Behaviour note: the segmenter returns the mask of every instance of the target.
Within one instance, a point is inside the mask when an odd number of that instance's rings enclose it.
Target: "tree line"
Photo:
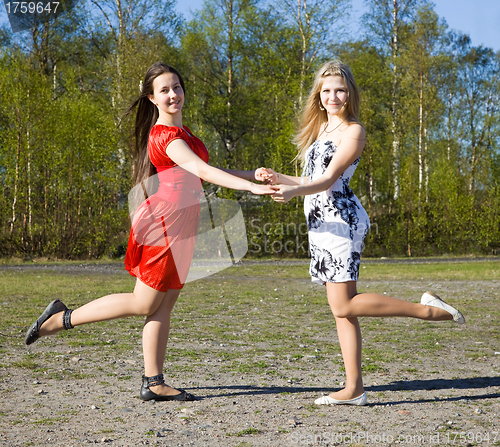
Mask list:
[[[272,0],[208,0],[190,21],[174,11],[174,0],[91,0],[76,2],[71,12],[23,33],[12,34],[7,25],[0,29],[0,176],[4,186],[0,201],[0,256],[88,258],[124,255],[130,226],[127,204],[133,168],[133,119],[123,113],[139,92],[139,83],[150,64],[160,60],[177,68],[186,79],[185,123],[206,143],[213,165],[246,170],[265,165],[286,173],[300,175],[301,168],[294,160],[297,150],[291,141],[316,68],[326,60],[340,59],[351,67],[361,91],[361,121],[367,132],[367,144],[351,185],[370,215],[372,227],[364,252],[366,256],[412,256],[477,253],[496,254],[500,247],[500,53],[481,46],[472,46],[469,36],[450,30],[426,0],[366,0],[368,13],[362,18],[362,34],[352,39],[343,27],[348,23],[350,0]],[[283,206],[270,200],[206,185],[207,195],[239,200],[247,223],[249,248],[252,255],[308,256],[302,201],[298,198]]]

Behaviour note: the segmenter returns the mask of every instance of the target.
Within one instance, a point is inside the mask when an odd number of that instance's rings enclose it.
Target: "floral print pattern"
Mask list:
[[[358,279],[360,262],[361,253],[357,252],[352,252],[351,254],[352,258],[349,258],[348,261],[349,265],[348,269],[348,273],[351,275],[351,279],[355,281]]]
[[[311,243],[311,252],[315,255],[311,257],[314,261],[311,261],[311,270],[315,276],[329,277],[334,278],[340,272],[344,269],[344,265],[341,258],[333,258],[331,253],[327,249],[322,249]]]
[[[336,146],[332,143],[334,142],[325,142],[326,146],[321,156],[321,165],[323,172],[328,166],[333,156],[336,151]]]
[[[316,198],[311,201],[311,206],[308,214],[306,217],[309,230],[319,228],[323,219],[323,210],[321,202]]]
[[[312,281],[317,283],[354,281],[358,279],[361,254],[363,243],[369,228],[369,218],[362,205],[349,186],[349,182],[360,160],[360,157],[354,161],[328,190],[305,197],[304,208],[308,226],[311,257],[310,270]],[[308,177],[313,181],[324,173],[337,151],[337,147],[332,141],[316,140],[306,152],[306,160],[303,175]]]
[[[353,237],[353,231],[358,229],[357,225],[359,221],[357,214],[358,205],[354,199],[355,195],[348,186],[348,181],[343,181],[343,191],[333,191],[331,195],[327,198],[328,204],[328,208],[335,216],[339,215],[345,223],[349,224],[351,240]]]

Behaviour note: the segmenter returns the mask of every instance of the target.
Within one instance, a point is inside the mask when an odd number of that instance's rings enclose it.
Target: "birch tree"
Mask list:
[[[392,72],[391,130],[392,136],[392,168],[393,198],[398,199],[400,192],[399,172],[400,140],[401,127],[398,123],[399,86],[400,82],[400,53],[405,44],[401,40],[402,31],[412,19],[422,0],[365,0],[370,11],[362,18],[368,29],[369,36],[378,44],[380,49],[387,55],[387,60]]]
[[[253,82],[250,64],[246,63],[249,43],[245,41],[244,33],[248,24],[247,17],[256,6],[252,0],[216,0],[206,4],[197,18],[188,24],[187,30],[182,40],[182,49],[186,59],[186,73],[191,82],[193,90],[193,108],[194,117],[202,127],[201,131],[208,141],[216,139],[220,142],[224,150],[221,154],[222,159],[233,158],[243,138],[255,127],[256,97],[249,88]],[[214,148],[219,148],[216,142]]]
[[[304,90],[312,70],[326,57],[330,59],[334,56],[325,51],[331,48],[332,42],[340,42],[345,39],[343,35],[346,31],[343,25],[349,18],[350,0],[276,0],[276,6],[283,14],[287,21],[296,31],[300,40],[300,49],[298,56],[300,63],[300,76],[297,109],[302,106],[304,95]]]

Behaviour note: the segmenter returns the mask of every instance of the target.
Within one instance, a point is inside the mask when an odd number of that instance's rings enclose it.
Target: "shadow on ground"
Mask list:
[[[462,390],[478,389],[491,387],[500,386],[500,377],[477,377],[473,378],[441,379],[397,381],[384,385],[377,385],[364,387],[367,392],[373,392],[419,390],[443,390],[447,389]],[[231,397],[249,395],[277,394],[284,393],[289,394],[310,393],[312,392],[322,394],[327,392],[326,388],[312,387],[262,387],[250,385],[232,385],[230,386],[206,387],[197,387],[190,390],[196,393],[196,390],[215,390],[222,391],[222,393],[205,395],[203,399],[218,397]],[[375,406],[392,405],[410,403],[449,402],[463,400],[470,400],[468,401],[487,399],[500,398],[500,393],[490,393],[492,394],[468,395],[456,396],[443,398],[439,397],[430,399],[410,400],[405,400],[389,402],[374,403],[368,405]]]

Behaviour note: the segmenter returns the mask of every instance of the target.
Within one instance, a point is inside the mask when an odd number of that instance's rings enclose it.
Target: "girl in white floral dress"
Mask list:
[[[313,282],[325,285],[329,304],[336,321],[338,335],[346,371],[345,388],[317,399],[316,404],[337,404],[366,405],[367,397],[364,391],[361,370],[361,335],[358,317],[365,316],[376,317],[403,316],[429,320],[452,320],[462,325],[465,321],[460,312],[429,292],[423,293],[420,303],[414,303],[374,293],[358,293],[356,288],[363,242],[369,228],[369,218],[361,203],[349,187],[349,182],[359,162],[365,143],[365,130],[359,122],[359,93],[351,71],[344,64],[335,61],[327,63],[318,71],[303,113],[302,123],[295,141],[299,148],[298,158],[302,161],[304,168],[302,177],[287,176],[267,168],[267,176],[275,191],[273,198],[276,202],[285,203],[297,196],[305,196],[304,205],[307,222],[311,259],[310,272]]]

